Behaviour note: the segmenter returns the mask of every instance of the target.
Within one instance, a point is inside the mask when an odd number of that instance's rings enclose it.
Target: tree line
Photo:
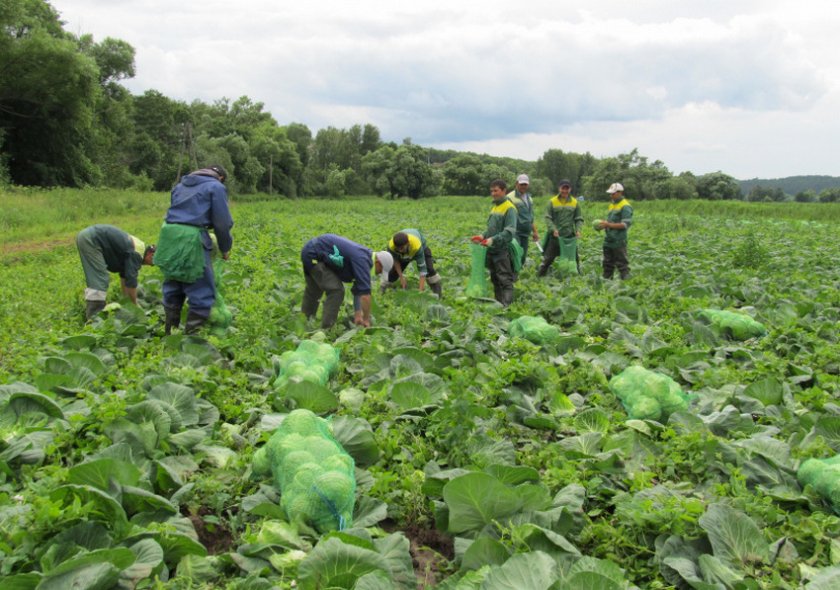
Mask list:
[[[209,104],[196,100],[190,103],[172,99],[153,89],[136,96],[119,83],[135,75],[134,48],[123,40],[107,38],[97,43],[91,35],[77,36],[65,31],[57,11],[46,0],[0,0],[0,185],[69,186],[97,186],[169,191],[181,175],[211,161],[229,169],[233,193],[269,193],[291,197],[365,195],[417,198],[434,195],[483,195],[495,177],[512,181],[519,173],[529,174],[534,194],[554,194],[559,179],[571,180],[575,194],[606,201],[606,187],[619,180],[632,199],[741,199],[738,181],[722,172],[696,176],[689,172],[674,174],[659,160],[651,162],[636,150],[613,157],[597,158],[591,154],[549,149],[536,161],[422,147],[407,138],[400,143],[382,141],[377,126],[362,123],[345,129],[330,127],[313,132],[303,123],[279,124],[261,103],[244,96],[234,100],[223,98]]]

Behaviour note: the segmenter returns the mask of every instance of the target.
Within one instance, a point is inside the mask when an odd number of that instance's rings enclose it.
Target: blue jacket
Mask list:
[[[309,271],[315,264],[324,264],[338,275],[342,282],[354,282],[351,291],[354,295],[365,295],[371,293],[371,271],[373,264],[373,254],[371,250],[346,238],[333,234],[324,234],[308,241],[302,249],[301,256],[305,272]],[[339,254],[343,257],[343,264],[340,268],[330,258],[334,253],[334,245],[338,250]]]
[[[167,223],[183,224],[206,228],[212,228],[218,241],[219,250],[223,253],[230,252],[233,240],[230,232],[233,222],[227,202],[227,192],[225,186],[215,178],[208,176],[190,174],[183,176],[181,181],[171,192],[171,204],[165,219]]]

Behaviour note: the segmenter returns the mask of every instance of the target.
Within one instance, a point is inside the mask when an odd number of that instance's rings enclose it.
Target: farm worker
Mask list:
[[[487,248],[486,264],[490,271],[491,280],[494,286],[494,293],[496,300],[506,307],[513,302],[514,266],[510,245],[512,241],[516,239],[517,215],[516,207],[506,195],[506,183],[500,179],[491,182],[490,189],[493,205],[491,209],[487,224],[487,229],[483,235],[472,236],[472,241]]]
[[[301,252],[305,282],[305,287],[301,309],[304,315],[311,319],[316,313],[322,296],[326,293],[323,309],[321,327],[325,329],[334,325],[344,298],[344,283],[352,283],[351,292],[354,297],[354,324],[369,328],[371,319],[371,270],[375,265],[377,273],[390,273],[393,266],[393,256],[385,251],[378,252],[374,255],[371,250],[342,236],[328,233],[309,240],[304,246]]]
[[[185,329],[186,334],[195,333],[208,319],[216,297],[215,284],[211,256],[214,245],[208,230],[212,228],[223,260],[228,260],[233,241],[231,230],[233,223],[228,204],[227,193],[224,183],[228,177],[226,170],[220,165],[214,165],[186,174],[172,191],[170,207],[161,230],[155,262],[162,270],[165,278],[163,286],[163,302],[165,314],[165,333],[170,334],[172,328],[180,325],[181,312],[185,299],[190,303]]]
[[[581,228],[584,221],[579,203],[571,194],[571,183],[567,180],[561,180],[558,184],[558,194],[550,199],[545,217],[547,222],[547,233],[542,264],[538,270],[538,276],[544,276],[560,252],[560,238],[572,238],[579,239],[581,235]],[[578,272],[580,272],[579,254],[577,260]]]
[[[624,196],[624,186],[617,182],[610,185],[606,192],[610,195],[611,202],[608,208],[607,218],[599,224],[598,229],[605,230],[605,235],[603,247],[603,278],[612,278],[615,269],[617,266],[621,280],[629,278],[630,269],[627,254],[627,233],[632,221],[633,212],[629,202]]]
[[[90,319],[104,309],[111,271],[119,274],[123,294],[136,304],[137,298],[138,275],[142,265],[152,265],[155,245],[146,246],[141,240],[112,225],[98,224],[86,228],[77,235],[76,242],[85,275],[86,287],[84,294],[86,302],[86,319]]]
[[[426,282],[436,295],[441,296],[440,276],[434,268],[434,259],[425,238],[418,229],[408,228],[395,233],[389,242],[387,250],[393,257],[393,267],[389,273],[382,273],[382,290],[399,280],[401,286],[404,290],[407,285],[403,272],[413,260],[416,264],[419,274],[419,291],[424,291]]]
[[[533,203],[529,188],[530,181],[528,175],[522,174],[518,176],[516,186],[507,196],[516,207],[517,211],[517,225],[516,238],[522,248],[522,255],[521,264],[524,266],[530,240],[537,242],[539,239],[538,231],[534,222]]]

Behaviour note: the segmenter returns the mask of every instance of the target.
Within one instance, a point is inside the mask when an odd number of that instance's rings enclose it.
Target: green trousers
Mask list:
[[[305,286],[301,311],[308,317],[314,317],[317,311],[322,296],[326,293],[323,309],[321,327],[326,329],[334,325],[338,317],[339,312],[344,299],[344,285],[337,274],[325,265],[320,263],[315,265],[308,271],[304,270]]]
[[[86,287],[84,296],[86,301],[105,301],[110,279],[110,275],[102,252],[99,246],[94,240],[96,231],[92,226],[83,230],[77,235],[76,242],[85,275]]]

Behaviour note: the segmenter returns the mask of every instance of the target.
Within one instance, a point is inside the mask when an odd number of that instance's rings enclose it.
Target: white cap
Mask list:
[[[382,282],[385,283],[388,279],[388,275],[393,267],[394,261],[393,257],[391,253],[387,251],[379,251],[375,253],[375,259],[381,264],[382,268]]]
[[[528,184],[530,183],[528,175],[524,174],[522,174],[518,176],[517,180],[517,184]]]
[[[618,192],[623,192],[624,188],[622,184],[618,183],[612,183],[606,192],[609,194],[612,194]]]

